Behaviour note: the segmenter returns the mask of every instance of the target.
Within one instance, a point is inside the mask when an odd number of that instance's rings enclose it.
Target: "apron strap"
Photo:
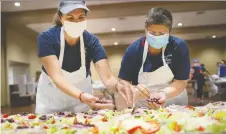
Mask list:
[[[139,72],[143,72],[143,66],[147,56],[148,50],[148,43],[145,39],[143,54],[142,61],[142,65]]]
[[[164,54],[165,52],[166,46],[162,48],[162,57],[163,65],[167,65],[167,63],[166,63]]]
[[[59,60],[61,68],[62,68],[64,53],[65,47],[65,43],[64,30],[62,26],[60,36],[60,44],[61,42],[60,47],[60,51]],[[81,67],[85,67],[85,51],[84,44],[83,33],[80,37],[80,45],[81,59]]]
[[[63,27],[61,27],[60,38],[60,48],[59,61],[61,68],[62,68],[64,54],[65,46],[65,40],[64,35],[64,31]]]
[[[142,64],[142,65],[139,72],[143,72],[143,69],[144,63],[146,59],[148,51],[148,44],[147,40],[145,40],[143,53]],[[162,48],[162,57],[163,65],[167,65],[165,59],[164,53],[166,48],[166,46]]]
[[[85,47],[84,42],[83,33],[80,37],[80,45],[81,59],[81,67],[85,67]]]

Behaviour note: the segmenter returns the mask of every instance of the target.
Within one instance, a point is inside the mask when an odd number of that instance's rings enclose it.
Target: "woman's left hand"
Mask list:
[[[121,80],[117,83],[116,88],[118,92],[123,98],[127,103],[128,106],[133,106],[133,105],[135,102],[135,95],[133,91],[133,87],[134,88],[129,82],[122,80]]]
[[[162,91],[160,92],[155,92],[150,94],[150,98],[147,100],[148,106],[150,109],[158,109],[159,107],[164,105],[166,101],[167,97],[166,93]]]

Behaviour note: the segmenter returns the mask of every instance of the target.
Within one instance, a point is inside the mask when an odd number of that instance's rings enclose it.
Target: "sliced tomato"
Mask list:
[[[28,119],[35,119],[36,117],[36,115],[30,115],[29,114]]]
[[[53,120],[52,124],[56,124],[54,123],[57,121]]]
[[[180,132],[181,131],[181,127],[175,120],[174,122],[172,122],[169,124],[169,128],[172,130],[176,132]]]
[[[201,117],[205,115],[206,114],[204,114],[200,112],[198,112],[198,116]]]
[[[97,126],[93,127],[92,132],[94,134],[98,134],[99,132],[97,127],[95,127]]]
[[[180,132],[181,130],[181,126],[178,124],[176,124],[175,129],[174,127],[175,132]]]
[[[48,129],[48,126],[43,126],[43,129]]]
[[[200,126],[197,128],[197,131],[204,131],[205,130],[204,127]]]
[[[89,124],[89,120],[87,118],[85,121],[85,124]]]
[[[191,106],[186,106],[186,108],[193,110],[195,110],[195,107]]]
[[[141,129],[141,126],[137,126],[127,131],[129,133],[127,134],[132,134],[139,129]]]
[[[2,118],[8,118],[8,114],[2,114]]]
[[[170,113],[167,118],[168,118],[173,115]]]
[[[107,120],[108,122],[107,117],[103,117],[102,120],[103,122],[107,122]]]

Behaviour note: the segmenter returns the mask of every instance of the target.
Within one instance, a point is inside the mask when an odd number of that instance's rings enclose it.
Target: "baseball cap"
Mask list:
[[[61,0],[59,6],[59,10],[64,14],[66,14],[76,9],[81,8],[87,10],[85,11],[90,11],[87,7],[85,3],[85,1],[79,1],[75,0],[67,1],[68,0],[65,1]]]

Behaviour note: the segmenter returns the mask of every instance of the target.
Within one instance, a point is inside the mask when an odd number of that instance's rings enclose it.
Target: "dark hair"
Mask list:
[[[173,19],[172,14],[167,10],[163,8],[157,7],[153,7],[155,8],[150,9],[146,17],[147,17],[145,23],[145,27],[146,29],[149,25],[154,24],[160,24],[164,25],[169,28],[170,31],[172,29]]]
[[[222,60],[220,61],[224,63],[222,64],[226,64],[226,60]]]
[[[61,18],[63,15],[63,14],[59,9],[55,15],[54,14],[53,20],[53,24],[56,26],[62,26],[61,19]],[[89,12],[85,10],[85,14],[87,17],[87,12]]]
[[[62,26],[61,19],[62,15],[63,15],[61,11],[59,9],[56,14],[54,16],[53,20],[53,24],[56,26]]]

